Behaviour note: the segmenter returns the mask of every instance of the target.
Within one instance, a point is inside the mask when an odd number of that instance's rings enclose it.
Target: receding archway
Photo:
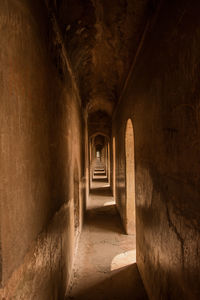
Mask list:
[[[135,210],[135,173],[134,152],[134,134],[133,127],[131,119],[128,119],[126,126],[125,139],[125,144],[126,166],[126,230],[127,234],[134,234],[136,233]]]

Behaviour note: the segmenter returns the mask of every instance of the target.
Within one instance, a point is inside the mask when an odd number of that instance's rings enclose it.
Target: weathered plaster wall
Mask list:
[[[73,255],[78,233],[74,233],[74,195],[80,195],[80,219],[78,232],[81,230],[82,218],[82,206],[83,196],[82,183],[84,183],[83,172],[81,168],[82,134],[82,119],[78,93],[69,68],[64,58],[62,45],[47,18],[47,10],[41,1],[13,0],[2,0],[0,4],[0,127],[1,138],[0,151],[0,169],[1,227],[2,281],[4,289],[0,289],[0,295],[6,299],[62,299],[64,290],[69,279],[73,261]],[[76,176],[80,178],[79,193],[74,193],[74,166],[76,166]]]
[[[135,144],[137,238],[137,263],[150,299],[200,299],[200,279],[199,275],[200,265],[199,255],[200,251],[200,213],[199,190],[200,170],[199,166],[200,146],[200,128],[199,124],[200,112],[200,82],[199,77],[200,67],[200,21],[199,17],[200,5],[199,1],[164,1],[154,27],[150,28],[127,87],[113,121],[113,134],[116,139],[117,197],[118,207],[122,216],[124,216],[125,200],[125,127],[127,119],[131,118],[134,126]]]

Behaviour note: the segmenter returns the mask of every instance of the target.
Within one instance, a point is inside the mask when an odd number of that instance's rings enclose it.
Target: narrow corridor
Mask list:
[[[145,292],[136,264],[135,239],[133,235],[125,235],[121,223],[120,218],[117,212],[114,201],[107,183],[98,181],[93,183],[89,199],[85,222],[75,261],[75,266],[74,281],[68,299],[106,300],[117,299],[147,299]]]
[[[144,299],[157,300],[200,300],[200,79],[200,0],[194,0],[42,0],[0,0],[0,226],[0,300],[121,300]]]

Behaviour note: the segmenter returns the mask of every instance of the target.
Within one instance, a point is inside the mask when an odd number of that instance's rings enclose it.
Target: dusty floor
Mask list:
[[[87,212],[83,231],[80,242],[75,264],[75,276],[72,288],[67,299],[95,300],[130,299],[147,299],[143,285],[136,265],[135,248],[135,237],[125,235],[118,215],[116,211],[114,200],[109,189],[108,184],[95,182],[92,187],[92,191],[90,195],[90,201]]]

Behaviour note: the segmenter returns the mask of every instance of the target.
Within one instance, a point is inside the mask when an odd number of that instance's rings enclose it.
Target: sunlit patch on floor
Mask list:
[[[116,270],[123,267],[130,265],[134,263],[136,263],[136,249],[132,250],[121,253],[114,257],[111,263],[111,271]]]
[[[113,201],[109,201],[104,203],[104,206],[108,206],[116,204],[115,203],[114,199]]]

